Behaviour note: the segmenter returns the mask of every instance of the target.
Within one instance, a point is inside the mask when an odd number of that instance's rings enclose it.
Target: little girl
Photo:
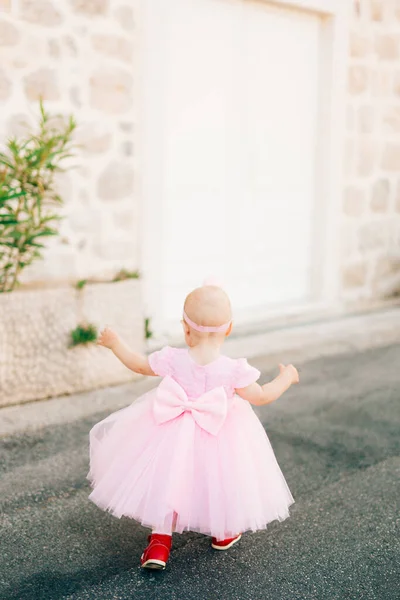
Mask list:
[[[274,519],[281,521],[289,516],[289,507],[294,501],[279,467],[265,431],[250,405],[266,405],[278,399],[299,377],[296,367],[280,365],[280,374],[271,382],[263,386],[256,384],[261,372],[249,365],[245,359],[232,359],[220,354],[221,346],[232,329],[232,316],[229,298],[219,286],[205,285],[190,293],[185,300],[182,323],[187,349],[167,347],[146,357],[131,351],[110,328],[102,332],[98,343],[110,349],[128,368],[137,373],[164,378],[157,388],[145,394],[128,407],[117,412],[95,425],[90,433],[90,479],[93,489],[89,497],[94,503],[118,517],[125,516],[135,519],[152,530],[147,547],[141,557],[142,568],[164,569],[169,557],[173,532],[195,531],[212,537],[212,548],[225,551],[238,541],[244,531],[264,529]]]

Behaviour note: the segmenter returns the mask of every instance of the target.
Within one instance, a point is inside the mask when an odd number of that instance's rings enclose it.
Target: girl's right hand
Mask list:
[[[298,370],[291,364],[287,365],[279,364],[280,374],[284,373],[290,375],[291,381],[292,384],[296,384],[299,383],[299,377]]]
[[[111,328],[107,327],[103,330],[102,330],[99,336],[97,343],[98,345],[111,349],[114,347],[119,340],[119,338],[116,332],[114,332]]]

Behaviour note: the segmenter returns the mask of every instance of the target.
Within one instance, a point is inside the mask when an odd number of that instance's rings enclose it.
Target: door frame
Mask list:
[[[349,21],[352,3],[329,0],[251,0],[278,6],[316,13],[321,16],[321,47],[320,64],[318,134],[316,197],[325,201],[316,207],[315,221],[322,226],[314,228],[313,253],[319,259],[312,262],[311,286],[311,301],[297,306],[291,306],[285,310],[289,315],[312,314],[316,311],[324,313],[337,310],[340,303],[340,249],[339,234],[343,185],[342,160],[345,130],[346,90]],[[157,0],[136,0],[137,18],[137,51],[135,59],[135,68],[137,75],[137,106],[138,122],[136,160],[138,177],[136,191],[141,209],[140,261],[143,278],[142,283],[143,305],[145,316],[151,319],[151,328],[159,333],[165,325],[158,313],[157,301],[161,292],[161,266],[159,258],[163,248],[162,204],[161,199],[162,177],[157,181],[152,175],[152,165],[162,160],[162,151],[152,144],[163,124],[158,111],[151,109],[162,88],[161,81],[156,76],[162,74],[162,69],[157,69],[158,54],[151,51],[161,34],[163,19],[168,4],[160,0],[156,10],[150,5]],[[267,310],[260,320],[266,322],[276,318],[277,313],[275,309]],[[166,341],[159,336],[155,344]]]

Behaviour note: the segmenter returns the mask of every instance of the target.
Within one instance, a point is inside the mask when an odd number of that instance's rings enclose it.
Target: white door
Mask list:
[[[146,261],[145,270],[148,306],[159,333],[174,330],[170,327],[179,320],[185,295],[208,275],[220,278],[231,296],[237,321],[245,322],[259,318],[268,308],[306,301],[310,295],[316,174],[320,18],[310,13],[280,8],[257,0],[169,0],[166,8],[161,0],[148,0],[147,28],[153,32],[147,39],[147,76],[146,175],[144,188],[147,216],[146,238],[152,238],[152,259]]]

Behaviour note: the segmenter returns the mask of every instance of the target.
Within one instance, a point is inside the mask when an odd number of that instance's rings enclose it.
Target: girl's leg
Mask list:
[[[163,524],[156,527],[151,530],[154,535],[155,533],[165,535],[171,535],[175,530],[176,523],[177,519],[177,515],[175,512],[171,512],[171,513],[167,515],[165,519]]]
[[[172,543],[172,533],[176,520],[174,517],[174,513],[167,516],[163,524],[152,529],[152,533],[149,537],[149,543],[141,557],[141,566],[145,568],[154,569],[164,569],[168,560]]]

